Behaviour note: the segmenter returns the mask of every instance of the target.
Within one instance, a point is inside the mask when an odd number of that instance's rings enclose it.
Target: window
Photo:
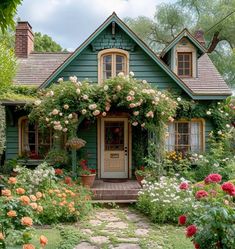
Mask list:
[[[201,119],[194,119],[196,120],[188,121],[177,121],[168,125],[168,135],[166,143],[166,147],[167,151],[178,151],[183,153],[184,154],[190,152],[199,153],[203,151],[204,149],[204,121]]]
[[[35,124],[30,123],[27,117],[24,117],[19,120],[19,154],[22,156],[26,156],[33,159],[39,159],[45,157],[49,150],[50,150],[52,143],[52,133],[50,129],[43,132],[39,130],[37,125]]]
[[[98,60],[99,74],[98,76],[100,84],[102,81],[112,77],[114,77],[118,75],[118,73],[123,72],[124,74],[128,74],[128,66],[129,56],[128,52],[120,49],[105,49],[107,50],[102,50],[98,55]]]
[[[178,75],[182,77],[192,77],[192,53],[190,52],[179,52],[177,53],[178,57]]]

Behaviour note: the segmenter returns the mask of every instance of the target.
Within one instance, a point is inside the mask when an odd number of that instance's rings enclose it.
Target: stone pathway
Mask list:
[[[163,245],[159,239],[159,233],[156,228],[145,217],[133,210],[126,208],[107,209],[99,208],[95,209],[91,217],[84,222],[84,221],[77,226],[84,235],[87,238],[73,249],[139,249],[144,248],[159,249],[163,249]],[[164,241],[164,233],[160,235],[162,236]],[[156,236],[158,232],[158,236]]]

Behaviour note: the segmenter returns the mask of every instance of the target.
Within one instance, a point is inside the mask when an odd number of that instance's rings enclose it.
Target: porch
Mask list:
[[[132,203],[137,201],[138,193],[140,191],[141,187],[136,180],[95,180],[93,187],[92,186],[91,190],[93,193],[93,198],[92,198],[94,203],[106,203],[110,202],[117,203]]]

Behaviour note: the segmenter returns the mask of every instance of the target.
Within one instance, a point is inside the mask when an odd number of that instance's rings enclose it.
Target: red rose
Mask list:
[[[186,237],[192,237],[197,231],[197,227],[195,225],[191,225],[187,227],[186,230]]]
[[[73,182],[72,181],[71,177],[66,176],[64,179],[65,184],[69,185]]]
[[[230,182],[226,182],[221,185],[222,190],[232,196],[235,196],[235,185],[232,183]]]
[[[81,166],[83,170],[88,170],[88,164],[87,166],[88,161],[84,159],[85,160],[81,160],[80,162],[80,166]]]
[[[140,170],[144,171],[146,169],[144,168],[146,167],[142,166],[141,165]]]
[[[197,191],[195,195],[196,199],[200,199],[208,196],[208,192],[204,190],[201,190]]]
[[[182,215],[178,217],[178,223],[181,225],[185,225],[187,218],[185,215]]]
[[[205,178],[204,182],[207,183],[217,183],[221,182],[222,178],[223,177],[219,174],[213,173],[215,174],[210,174]]]
[[[194,245],[195,249],[200,249],[200,245],[198,243],[194,242]]]
[[[63,170],[58,168],[56,169],[55,170],[55,174],[58,175],[62,175],[63,174]]]
[[[180,182],[179,188],[182,190],[187,190],[189,188],[189,184],[186,182],[182,182],[181,184]]]

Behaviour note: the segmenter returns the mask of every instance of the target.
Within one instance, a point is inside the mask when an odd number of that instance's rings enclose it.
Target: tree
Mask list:
[[[1,93],[7,89],[11,85],[16,72],[16,59],[13,50],[8,48],[7,47],[4,43],[0,43],[0,91]]]
[[[143,23],[139,18],[133,19],[126,19],[127,24],[143,39],[149,44],[151,48],[158,52],[170,42],[182,29],[186,27],[193,33],[198,29],[202,29],[205,33],[206,45],[211,58],[218,68],[218,69],[230,86],[235,86],[235,57],[234,53],[235,43],[235,0],[213,0],[215,1],[207,0],[202,1],[200,0],[180,0],[174,4],[165,4],[157,6],[155,15],[153,20],[148,19],[148,24],[143,25]],[[148,30],[144,28],[148,26]]]
[[[14,18],[17,11],[17,6],[21,4],[22,2],[22,0],[1,0],[0,5],[0,26],[3,33],[6,31],[9,26],[14,26]]]
[[[49,36],[45,34],[44,35],[39,32],[35,32],[34,37],[34,50],[38,52],[58,52],[65,51],[67,50],[62,50],[64,49]]]

